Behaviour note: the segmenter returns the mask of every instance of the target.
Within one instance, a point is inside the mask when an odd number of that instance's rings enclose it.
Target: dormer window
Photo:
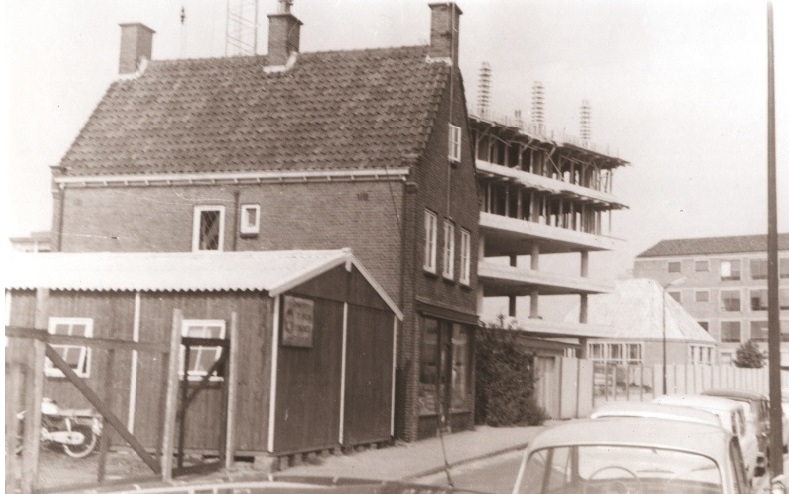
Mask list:
[[[260,205],[254,204],[245,204],[241,206],[241,216],[240,233],[243,235],[255,235],[259,234],[260,228]]]
[[[449,151],[448,156],[450,161],[457,162],[461,162],[461,128],[450,124],[449,127]]]

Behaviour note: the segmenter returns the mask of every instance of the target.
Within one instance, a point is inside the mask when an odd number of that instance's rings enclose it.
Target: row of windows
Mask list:
[[[424,270],[433,274],[437,273],[438,219],[437,215],[431,211],[425,209],[425,219],[424,223],[425,229],[424,260],[423,266]],[[444,220],[443,229],[442,273],[443,277],[450,280],[454,279],[455,257],[455,224],[448,220]],[[469,231],[460,228],[460,271],[458,279],[464,285],[470,285],[471,261],[471,235]]]
[[[720,268],[719,273],[721,281],[734,281],[742,279],[741,266],[741,261],[736,259],[720,261]],[[767,259],[752,259],[749,261],[750,267],[750,279],[755,280],[763,280],[768,278],[768,263]],[[779,260],[779,278],[789,278],[789,258],[783,258]],[[694,272],[710,272],[710,264],[709,260],[696,260],[694,263]],[[667,261],[667,271],[670,273],[682,273],[682,261]]]
[[[590,359],[598,363],[615,364],[641,364],[643,360],[643,345],[639,343],[618,343],[601,342],[597,343],[589,343],[588,348],[588,354]]]
[[[742,291],[738,289],[720,290],[720,310],[727,312],[741,312],[743,306],[741,302],[742,296]],[[764,311],[768,310],[768,292],[766,288],[748,289],[748,292],[751,311]],[[789,289],[779,289],[779,310],[789,310]],[[696,290],[694,293],[694,299],[696,303],[705,303],[710,302],[710,294],[709,290]],[[670,291],[668,294],[678,302],[682,303],[682,291]]]
[[[52,344],[52,346],[71,369],[80,377],[90,377],[91,350],[88,346]],[[191,347],[187,375],[189,380],[201,380],[206,375],[221,354],[221,348],[215,347]],[[89,338],[93,336],[93,319],[87,318],[59,317],[50,317],[48,325],[48,330],[50,334],[84,337]],[[182,337],[211,338],[225,338],[225,320],[182,320]],[[45,365],[45,375],[52,377],[63,377],[63,373],[47,358]],[[181,364],[180,377],[184,378],[185,347],[181,346],[180,359]],[[211,376],[211,380],[221,380],[221,377]]]
[[[744,338],[741,321],[720,321],[720,342],[737,343],[742,342]],[[759,341],[767,341],[768,337],[768,321],[763,320],[757,321],[750,321],[750,338]],[[789,341],[789,320],[782,320],[780,323],[781,341]],[[708,330],[708,323],[704,322],[699,323]]]

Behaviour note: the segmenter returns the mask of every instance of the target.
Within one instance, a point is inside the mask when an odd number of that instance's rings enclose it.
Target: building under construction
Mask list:
[[[610,236],[611,212],[627,207],[613,195],[613,179],[617,168],[628,165],[627,161],[595,149],[591,142],[590,109],[588,102],[582,102],[580,138],[552,135],[544,127],[543,86],[537,82],[533,87],[531,121],[525,124],[519,111],[512,117],[493,117],[488,106],[490,68],[484,64],[480,74],[481,106],[470,117],[470,126],[475,155],[481,199],[479,271],[480,286],[480,313],[483,297],[509,297],[509,316],[516,318],[519,329],[546,336],[573,336],[581,338],[583,349],[585,337],[601,336],[600,331],[587,325],[587,295],[612,292],[613,282],[593,279],[589,275],[589,252],[617,250],[623,242]],[[582,309],[577,324],[542,320],[539,309],[540,296],[579,295]],[[580,270],[575,274],[549,272],[539,269],[542,255],[577,253],[580,258]],[[518,314],[517,297],[530,297],[528,314]],[[507,263],[495,258],[510,258]]]

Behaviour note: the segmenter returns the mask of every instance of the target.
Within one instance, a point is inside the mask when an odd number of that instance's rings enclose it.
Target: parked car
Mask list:
[[[754,431],[758,440],[758,447],[760,455],[765,459],[765,463],[769,456],[770,419],[769,414],[769,401],[767,397],[762,394],[752,391],[733,389],[713,389],[702,392],[702,395],[724,397],[742,403],[745,407],[746,427]]]
[[[514,492],[521,494],[640,493],[690,492],[695,493],[748,494],[751,490],[737,437],[716,425],[648,418],[633,420],[629,418],[598,418],[568,422],[544,430],[529,445],[521,463]]]
[[[623,418],[650,418],[703,424],[722,427],[721,419],[712,412],[704,410],[681,406],[664,405],[647,402],[609,402],[599,406],[590,414],[591,419],[616,417]]]
[[[743,458],[749,480],[764,473],[763,457],[759,455],[757,438],[753,431],[747,429],[743,404],[726,398],[710,396],[694,395],[664,395],[653,400],[654,403],[695,408],[711,412],[718,416],[724,429],[737,437],[742,450]]]

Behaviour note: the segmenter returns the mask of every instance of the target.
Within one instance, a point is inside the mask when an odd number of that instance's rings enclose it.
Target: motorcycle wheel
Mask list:
[[[62,444],[63,450],[67,455],[73,458],[83,458],[89,455],[95,448],[97,441],[97,437],[93,432],[91,427],[87,425],[72,425],[72,431],[81,433],[84,436],[84,440],[81,444],[75,445]]]

